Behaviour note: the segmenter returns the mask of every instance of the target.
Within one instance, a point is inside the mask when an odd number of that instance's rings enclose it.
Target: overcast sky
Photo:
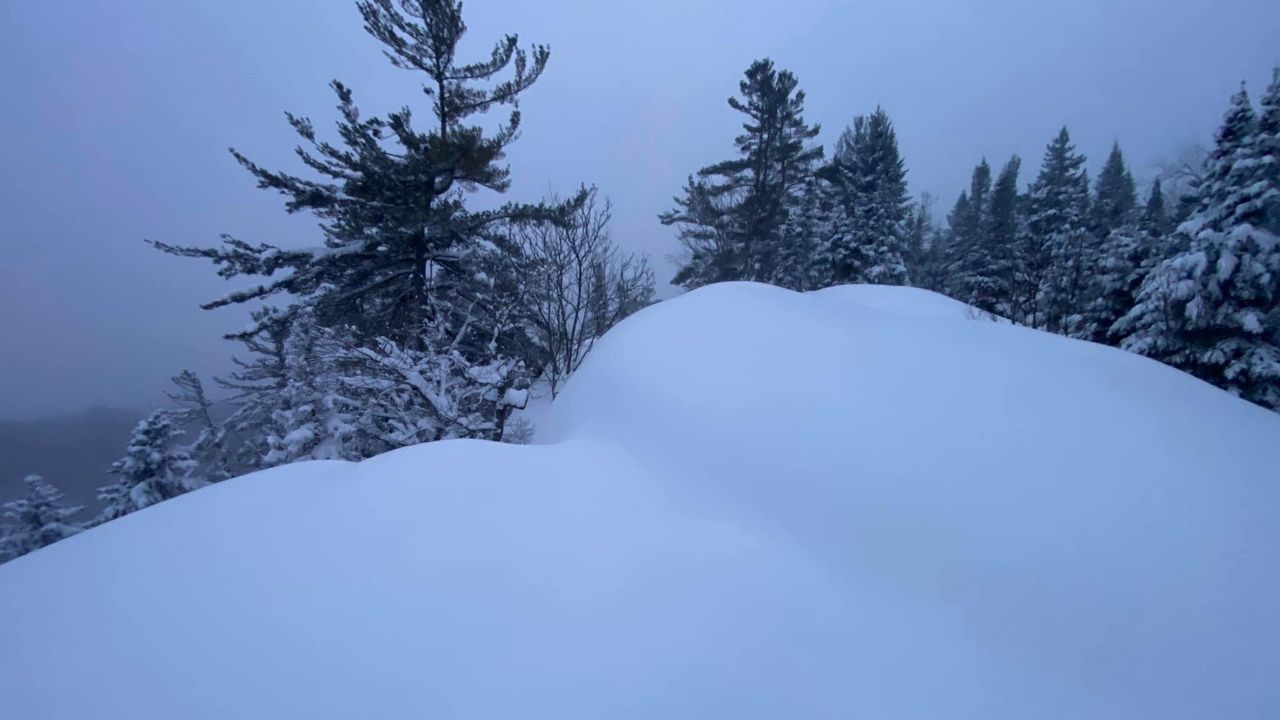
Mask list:
[[[513,199],[533,200],[550,190],[568,192],[582,182],[597,184],[615,203],[614,237],[626,248],[652,253],[665,282],[676,242],[656,220],[692,170],[728,156],[738,120],[725,104],[750,60],[766,55],[797,74],[808,95],[808,120],[822,124],[827,145],[852,117],[883,105],[895,120],[913,194],[927,190],[949,205],[981,156],[997,164],[1017,152],[1033,175],[1044,145],[1064,123],[1094,168],[1115,139],[1120,141],[1141,181],[1154,175],[1154,163],[1192,142],[1207,142],[1240,80],[1259,92],[1280,57],[1280,7],[1272,0],[1230,0],[1026,2],[674,0],[624,3],[607,0],[471,0],[465,5],[472,49],[483,49],[503,31],[553,47],[549,71],[526,96],[524,134],[508,156],[514,171]],[[197,309],[226,288],[205,263],[159,255],[142,238],[197,244],[216,242],[219,233],[275,243],[315,242],[315,220],[284,214],[278,197],[258,190],[225,150],[231,144],[266,166],[296,169],[284,109],[312,117],[322,129],[334,118],[330,79],[349,83],[366,113],[422,103],[413,76],[386,63],[349,0],[78,0],[0,0],[0,417],[47,415],[103,404],[144,408],[159,401],[167,378],[186,365],[207,375],[223,370],[236,347],[219,335],[244,323],[244,312]]]

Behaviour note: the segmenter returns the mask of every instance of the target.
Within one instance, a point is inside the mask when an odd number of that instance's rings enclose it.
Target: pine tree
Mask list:
[[[1134,221],[1137,208],[1137,196],[1136,185],[1126,165],[1118,143],[1115,143],[1096,181],[1093,202],[1091,206],[1093,226],[1096,235],[1101,238],[1107,237],[1112,231],[1123,228]]]
[[[1028,242],[1024,249],[1029,276],[1037,286],[1036,302],[1028,320],[1032,326],[1073,335],[1081,334],[1078,316],[1083,305],[1085,292],[1097,258],[1097,243],[1088,226],[1089,184],[1083,166],[1086,158],[1076,153],[1065,126],[1047,148],[1040,172],[1029,193]]]
[[[1161,179],[1157,177],[1154,181],[1147,200],[1140,217],[1140,226],[1143,231],[1154,237],[1160,238],[1168,235],[1173,229],[1171,219],[1166,208],[1166,202]]]
[[[184,433],[174,425],[171,413],[165,410],[156,410],[136,426],[124,457],[113,465],[110,472],[119,478],[116,483],[100,488],[99,498],[106,504],[100,520],[112,520],[165,500],[179,496],[191,489],[187,477],[195,464],[185,450],[175,447],[175,440]]]
[[[1000,313],[1007,292],[1004,288],[1004,278],[999,274],[1000,268],[999,251],[991,234],[993,222],[993,205],[991,169],[984,158],[973,171],[970,187],[963,206],[958,205],[953,217],[951,246],[953,258],[950,270],[951,296],[989,313]]]
[[[264,468],[263,459],[269,451],[267,440],[269,427],[275,412],[284,405],[283,395],[287,382],[285,348],[289,327],[288,314],[276,308],[266,307],[254,311],[255,330],[239,338],[249,353],[247,358],[232,357],[236,369],[224,377],[215,378],[218,385],[234,394],[229,398],[234,410],[224,423],[235,440],[228,445],[226,466],[229,474],[236,475]]]
[[[383,44],[393,65],[425,75],[422,89],[431,102],[430,122],[419,129],[409,108],[384,116],[362,117],[349,87],[333,82],[340,115],[337,144],[321,139],[310,119],[289,115],[289,121],[305,145],[298,151],[312,177],[267,170],[233,149],[233,154],[264,188],[283,193],[289,212],[308,211],[321,219],[325,240],[323,248],[288,249],[226,237],[221,247],[199,248],[152,243],[166,252],[211,260],[224,277],[259,276],[269,279],[204,305],[208,308],[285,296],[292,303],[280,314],[270,314],[236,337],[244,339],[278,332],[272,326],[306,308],[313,310],[320,327],[351,332],[352,340],[374,352],[391,345],[416,354],[445,352],[457,354],[441,367],[508,367],[504,356],[520,341],[521,324],[511,319],[507,302],[495,295],[520,284],[518,278],[495,277],[509,248],[502,229],[510,222],[564,222],[583,196],[561,206],[510,204],[486,211],[469,208],[469,200],[480,191],[503,193],[509,188],[509,169],[501,164],[506,148],[517,138],[522,115],[516,109],[492,133],[475,123],[476,116],[516,102],[541,76],[550,55],[545,45],[522,51],[515,35],[505,36],[480,62],[462,63],[457,51],[467,29],[457,0],[364,0],[358,4],[367,31]],[[467,383],[465,374],[452,382]]]
[[[1082,302],[1075,336],[1103,344],[1112,338],[1110,331],[1115,322],[1132,308],[1134,302],[1131,280],[1137,268],[1141,265],[1151,239],[1144,237],[1140,227],[1135,183],[1126,166],[1118,142],[1113,148],[1096,182],[1091,208],[1092,226],[1097,250],[1088,282],[1091,290]]]
[[[1137,219],[1111,231],[1104,241],[1095,278],[1095,299],[1089,307],[1089,323],[1090,339],[1119,346],[1123,338],[1115,326],[1137,303],[1141,285],[1157,264],[1170,255],[1170,222],[1165,212],[1162,184],[1158,178],[1153,185],[1145,205]]]
[[[780,245],[775,269],[770,281],[775,285],[798,291],[814,290],[820,287],[819,268],[815,266],[814,259],[817,249],[830,238],[831,191],[824,181],[813,175],[808,178],[797,199],[789,211],[783,230],[783,241]]]
[[[358,403],[343,396],[339,387],[340,379],[332,364],[338,350],[328,343],[334,342],[331,334],[320,327],[314,313],[304,309],[294,317],[284,344],[284,388],[278,397],[279,405],[273,412],[267,434],[267,450],[261,462],[267,467],[305,460],[332,459],[360,460],[365,456],[358,450],[352,410]]]
[[[1234,95],[1206,165],[1196,213],[1178,228],[1176,242],[1184,249],[1155,268],[1142,285],[1136,306],[1116,326],[1124,336],[1123,347],[1161,360],[1258,404],[1280,411],[1280,237],[1266,229],[1268,199],[1280,191],[1268,178],[1259,123],[1244,89]]]
[[[67,506],[62,503],[63,494],[40,476],[32,474],[23,479],[27,491],[24,497],[3,504],[4,516],[9,520],[0,539],[0,562],[21,556],[71,536],[84,529],[84,525],[73,518],[83,509],[78,506]]]
[[[1261,213],[1260,225],[1272,234],[1280,235],[1280,67],[1273,69],[1273,79],[1261,102],[1261,109],[1255,143],[1255,152],[1259,168],[1259,175],[1267,188],[1257,200],[1264,208]]]
[[[181,424],[193,426],[198,430],[197,440],[187,449],[197,466],[195,472],[200,476],[189,478],[196,484],[222,481],[230,476],[227,469],[226,432],[221,423],[215,421],[213,415],[213,402],[208,399],[201,381],[194,372],[184,369],[171,380],[177,390],[168,394],[170,398],[180,409],[173,417]]]
[[[820,129],[806,124],[803,117],[805,96],[792,72],[776,70],[771,59],[753,61],[739,87],[741,98],[730,97],[729,107],[744,115],[743,133],[734,139],[739,157],[701,169],[696,179],[691,178],[683,196],[675,199],[677,207],[659,217],[664,225],[679,225],[679,237],[689,257],[672,282],[690,289],[709,283],[728,280],[771,281],[776,273],[788,215],[799,203],[815,163],[823,156],[821,146],[807,147]]]
[[[910,203],[907,191],[905,166],[898,149],[895,130],[886,112],[879,107],[872,115],[855,117],[854,124],[841,135],[831,162],[822,172],[831,182],[835,199],[831,238],[817,250],[826,267],[821,282],[824,286],[851,283],[904,284],[910,281],[905,258],[908,254],[906,225]]]
[[[987,254],[989,265],[991,311],[1011,319],[1020,317],[1026,304],[1018,292],[1023,275],[1019,253],[1020,243],[1024,223],[1022,198],[1018,188],[1021,160],[1016,154],[1003,166],[992,190],[986,237],[990,249]]]

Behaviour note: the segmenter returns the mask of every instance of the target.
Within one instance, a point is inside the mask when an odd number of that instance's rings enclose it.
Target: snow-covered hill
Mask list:
[[[543,420],[533,447],[452,441],[402,450],[361,463],[304,463],[239,478],[132,515],[0,567],[0,716],[17,719],[126,718],[584,718],[1276,718],[1280,709],[1280,418],[1142,357],[973,317],[966,307],[920,290],[846,286],[804,296],[754,284],[708,287],[643,311],[609,333]]]

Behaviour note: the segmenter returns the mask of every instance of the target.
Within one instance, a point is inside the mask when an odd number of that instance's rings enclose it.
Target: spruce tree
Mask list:
[[[1257,200],[1264,206],[1259,223],[1270,233],[1280,235],[1280,67],[1273,69],[1273,78],[1261,102],[1261,109],[1255,143],[1255,155],[1259,164],[1259,174],[1268,189]]]
[[[1094,231],[1098,237],[1105,238],[1113,231],[1124,227],[1133,221],[1137,208],[1137,198],[1136,185],[1126,165],[1118,143],[1115,143],[1096,181],[1093,202],[1091,207]]]
[[[788,216],[802,202],[802,192],[824,150],[819,146],[808,146],[820,129],[806,124],[803,117],[805,96],[792,72],[776,69],[771,59],[753,61],[739,85],[740,96],[727,100],[732,109],[744,115],[743,132],[734,141],[739,157],[701,169],[696,179],[691,178],[683,196],[676,198],[676,208],[659,216],[662,224],[679,226],[679,238],[689,257],[672,282],[689,289],[709,283],[728,280],[772,281],[780,274],[778,257],[792,252],[782,249]]]
[[[817,175],[810,175],[788,212],[776,260],[775,269],[770,282],[778,286],[798,291],[807,291],[819,288],[819,270],[814,261],[816,250],[829,236],[830,230],[829,206],[830,190]]]
[[[21,556],[71,536],[84,529],[84,524],[74,519],[83,507],[63,505],[63,494],[40,476],[32,474],[23,479],[26,490],[24,497],[4,504],[3,509],[7,522],[0,537],[0,562]]]
[[[1076,337],[1102,343],[1110,341],[1112,325],[1132,307],[1134,300],[1132,293],[1131,279],[1142,261],[1149,239],[1143,237],[1138,220],[1136,187],[1117,142],[1113,148],[1095,184],[1091,213],[1096,252],[1091,268],[1091,277],[1087,279],[1089,293],[1083,297],[1075,332]]]
[[[1172,221],[1166,208],[1166,201],[1161,180],[1158,176],[1154,181],[1140,217],[1140,226],[1143,231],[1157,238],[1165,237],[1173,230]]]
[[[1268,167],[1258,121],[1244,89],[1234,95],[1206,165],[1196,213],[1178,228],[1176,242],[1182,250],[1156,267],[1142,285],[1136,306],[1117,324],[1125,348],[1154,357],[1265,407],[1280,410],[1280,238],[1266,228],[1269,198],[1280,190],[1266,175]]]
[[[112,520],[165,500],[176,497],[192,489],[187,478],[195,464],[186,451],[175,446],[175,440],[184,434],[174,423],[171,413],[166,410],[156,410],[138,424],[133,433],[124,457],[113,465],[110,472],[119,478],[116,483],[100,488],[99,496],[105,505],[100,520]]]
[[[1018,250],[1023,227],[1022,199],[1018,188],[1021,160],[1015,154],[1002,168],[992,190],[987,229],[985,234],[989,249],[987,255],[989,267],[991,311],[1011,319],[1019,318],[1025,303],[1020,298],[1018,290],[1023,278]]]
[[[822,172],[831,184],[835,201],[831,237],[817,251],[825,266],[821,273],[823,286],[851,283],[906,284],[909,280],[906,259],[908,253],[906,224],[911,203],[907,192],[905,164],[899,152],[894,127],[886,112],[878,107],[870,116],[859,116],[840,138],[831,162]]]
[[[951,243],[953,258],[950,270],[951,296],[988,313],[1000,312],[1006,292],[1003,288],[1004,279],[1000,274],[998,251],[991,236],[993,206],[991,168],[984,158],[973,172],[969,189],[963,206],[958,206],[952,218]]]
[[[1089,184],[1084,168],[1085,158],[1076,152],[1065,126],[1047,147],[1040,172],[1029,190],[1028,242],[1025,248],[1028,273],[1037,288],[1037,297],[1029,319],[1031,326],[1074,335],[1080,333],[1078,317],[1097,257],[1097,243],[1089,228]]]

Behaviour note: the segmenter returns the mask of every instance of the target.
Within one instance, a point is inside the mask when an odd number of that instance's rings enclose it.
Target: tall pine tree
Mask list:
[[[515,35],[504,36],[481,61],[464,62],[458,52],[467,29],[457,0],[364,0],[358,4],[367,31],[383,44],[393,65],[423,75],[422,90],[432,103],[428,122],[418,125],[410,108],[366,119],[357,108],[352,91],[336,80],[332,85],[338,99],[338,144],[321,139],[308,118],[287,116],[304,144],[298,154],[312,173],[307,177],[265,169],[233,150],[261,187],[282,193],[290,212],[308,211],[321,219],[325,241],[322,248],[290,249],[226,238],[220,247],[200,248],[153,243],[163,251],[211,260],[225,277],[260,276],[267,280],[207,304],[207,308],[284,296],[290,300],[283,321],[305,307],[313,310],[321,327],[355,331],[353,336],[366,350],[451,355],[459,384],[469,381],[464,367],[510,367],[494,358],[507,356],[520,341],[520,323],[512,320],[506,300],[498,297],[520,281],[493,275],[505,265],[495,258],[508,250],[504,224],[515,221],[566,222],[568,213],[584,196],[562,206],[507,204],[495,209],[474,210],[469,202],[479,190],[500,194],[509,188],[509,169],[501,164],[506,148],[518,137],[521,115],[516,109],[490,134],[476,123],[476,116],[516,102],[544,72],[550,53],[544,45],[522,50]],[[273,314],[239,336],[251,338],[283,318]],[[439,416],[446,412],[424,398],[426,413]],[[501,423],[487,422],[479,424],[491,433]]]
[[[950,247],[953,255],[949,273],[951,281],[949,292],[951,296],[989,313],[998,313],[1004,294],[992,237],[992,180],[990,165],[983,159],[973,171],[970,186],[963,205],[958,204],[952,218]]]
[[[1028,242],[1024,249],[1029,276],[1037,288],[1037,297],[1027,322],[1034,327],[1071,334],[1077,332],[1077,319],[1097,255],[1096,241],[1089,228],[1089,184],[1084,168],[1085,158],[1077,153],[1065,126],[1046,149],[1040,172],[1029,191]]]
[[[1134,220],[1137,207],[1137,197],[1136,184],[1125,163],[1119,144],[1115,143],[1095,183],[1094,199],[1091,207],[1094,230],[1099,237],[1104,238],[1113,231],[1124,227]]]
[[[1097,179],[1091,208],[1092,224],[1097,250],[1091,276],[1087,281],[1091,290],[1088,295],[1081,298],[1082,303],[1076,337],[1097,342],[1108,342],[1113,324],[1133,306],[1131,280],[1136,269],[1140,265],[1150,239],[1143,236],[1138,220],[1136,185],[1125,163],[1118,143],[1115,143]]]
[[[803,117],[805,96],[792,72],[776,69],[771,59],[753,61],[739,85],[740,96],[727,100],[731,108],[744,115],[743,133],[734,139],[738,157],[699,170],[696,180],[691,178],[683,196],[675,199],[677,208],[659,216],[662,224],[679,226],[679,237],[689,257],[672,282],[689,289],[709,283],[728,280],[778,281],[785,273],[780,269],[779,257],[793,254],[780,246],[788,237],[786,230],[789,215],[802,203],[804,190],[823,151],[821,147],[809,145],[820,129],[806,124]]]

